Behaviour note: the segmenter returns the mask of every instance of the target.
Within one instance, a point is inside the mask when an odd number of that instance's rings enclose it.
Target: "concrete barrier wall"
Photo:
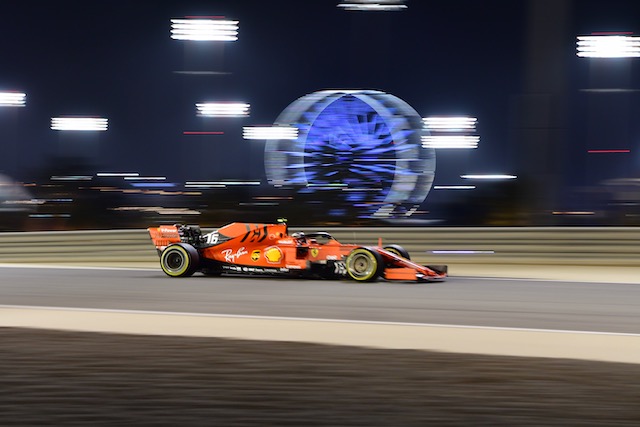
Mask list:
[[[384,244],[396,243],[404,246],[417,262],[437,264],[520,264],[626,266],[640,267],[640,228],[616,227],[585,228],[581,227],[541,228],[452,228],[429,227],[425,228],[306,228],[302,231],[327,231],[343,242],[375,246],[381,237]],[[157,265],[158,257],[146,230],[112,230],[102,231],[13,232],[0,234],[0,263],[51,263],[68,264],[105,263],[124,266],[143,263]],[[432,251],[464,251],[461,253],[436,253]],[[291,227],[292,232],[299,229]]]

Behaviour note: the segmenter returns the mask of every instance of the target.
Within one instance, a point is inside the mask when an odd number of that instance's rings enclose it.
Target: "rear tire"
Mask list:
[[[171,277],[187,277],[192,275],[197,270],[199,262],[199,256],[197,251],[193,246],[183,243],[177,243],[168,246],[161,254],[160,261],[161,267],[164,273]]]
[[[345,261],[348,276],[357,281],[364,282],[369,282],[378,278],[381,274],[384,268],[384,262],[381,255],[376,251],[366,248],[359,248],[352,250]]]

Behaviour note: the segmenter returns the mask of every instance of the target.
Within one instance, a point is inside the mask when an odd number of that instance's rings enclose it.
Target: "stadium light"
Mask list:
[[[138,177],[140,173],[128,172],[100,172],[95,175],[98,177]]]
[[[234,21],[221,19],[201,18],[194,18],[190,19],[171,19],[171,38],[178,40],[207,41],[236,41],[238,38],[238,21]]]
[[[298,128],[287,126],[254,126],[252,127],[243,127],[243,138],[249,140],[296,140],[298,136]]]
[[[51,119],[51,130],[70,131],[106,131],[108,128],[108,119],[104,118],[90,117],[59,117]]]
[[[162,176],[143,176],[136,175],[132,176],[124,176],[124,179],[129,181],[130,180],[134,180],[139,181],[137,180],[144,181],[163,181],[167,179],[166,177]]]
[[[448,149],[474,149],[478,147],[479,137],[477,136],[451,135],[439,135],[435,136],[422,136],[422,148]]]
[[[472,185],[437,185],[433,186],[434,191],[435,190],[472,190],[476,188],[476,186]]]
[[[423,122],[426,129],[431,131],[450,132],[475,131],[476,128],[477,118],[464,116],[436,116],[432,117],[423,118]]]
[[[337,7],[350,11],[399,11],[407,8],[403,0],[354,0],[351,2],[338,4]]]
[[[6,91],[4,92],[0,92],[0,106],[5,107],[24,107],[26,103],[26,93]]]
[[[615,33],[604,35],[577,36],[577,57],[603,58],[623,58],[640,57],[640,37]]]
[[[249,115],[250,105],[245,103],[223,102],[210,102],[206,103],[197,103],[196,106],[198,116],[211,117],[244,117]]]
[[[238,181],[187,181],[185,184],[185,188],[225,188],[228,186],[242,186],[246,185],[253,186],[257,186],[261,184],[260,181],[246,180],[240,180]]]
[[[514,175],[502,174],[469,174],[465,175],[461,175],[461,178],[466,179],[489,180],[502,180],[515,179],[518,177]]]

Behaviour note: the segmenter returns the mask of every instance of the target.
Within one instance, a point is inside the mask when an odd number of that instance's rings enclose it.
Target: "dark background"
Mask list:
[[[609,214],[617,189],[604,184],[605,180],[636,177],[638,169],[638,110],[635,59],[595,60],[576,57],[575,36],[600,31],[637,31],[640,3],[633,0],[528,0],[407,1],[408,9],[397,12],[350,12],[336,7],[338,1],[123,1],[93,2],[64,0],[59,2],[5,1],[0,6],[5,21],[0,29],[0,89],[26,92],[26,108],[0,108],[0,172],[20,182],[42,181],[52,174],[121,171],[164,176],[179,185],[189,180],[264,179],[263,142],[242,140],[242,126],[272,123],[286,106],[303,95],[326,88],[360,88],[384,90],[408,102],[422,116],[451,114],[477,116],[480,142],[478,150],[438,150],[435,185],[462,184],[461,173],[508,173],[518,175],[518,183],[479,185],[475,192],[446,193],[432,190],[423,206],[442,222],[474,224],[479,211],[502,211],[505,202],[513,212],[502,222],[519,225],[557,222],[554,211],[595,211],[598,223],[619,223],[621,218]],[[240,21],[238,42],[185,42],[170,39],[170,18],[193,16],[223,16]],[[65,115],[93,115],[109,118],[109,131],[82,135],[50,130],[50,118]],[[241,119],[197,118],[195,102],[221,100],[250,102],[251,117]],[[591,155],[588,149],[629,149],[631,153]],[[222,131],[225,135],[183,135],[184,131]],[[183,71],[208,71],[216,74],[187,74]],[[592,91],[604,88],[625,89],[613,92]]]

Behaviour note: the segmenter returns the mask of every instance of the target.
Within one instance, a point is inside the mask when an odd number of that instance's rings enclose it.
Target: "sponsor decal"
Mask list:
[[[165,237],[175,237],[179,236],[178,232],[175,227],[162,227],[162,225],[159,229],[160,233]]]
[[[292,239],[282,239],[277,241],[278,244],[292,244],[294,243]]]
[[[257,262],[259,259],[261,255],[261,251],[259,250],[255,250],[251,253],[251,257],[252,261]]]
[[[319,251],[317,248],[312,248],[311,251],[311,256],[315,258],[318,255]]]
[[[326,258],[328,260],[338,260],[338,256],[334,255],[327,255]]]
[[[268,263],[279,263],[283,257],[283,255],[282,251],[279,247],[275,246],[267,247],[264,251],[264,255]]]
[[[235,263],[237,259],[244,255],[248,254],[248,253],[245,249],[245,247],[241,247],[234,253],[233,254],[233,249],[226,249],[222,251],[221,252],[224,257],[225,261],[229,263]]]
[[[268,234],[268,229],[267,225],[252,224],[254,225],[245,224],[247,232],[241,240],[242,243],[246,241],[251,242],[261,242],[267,238]]]
[[[204,239],[207,245],[215,245],[219,243],[220,237],[219,233],[217,231],[213,231],[213,232],[207,234],[203,236]]]
[[[245,267],[224,265],[221,267],[226,271],[236,273],[250,273],[273,274],[278,274],[284,272],[285,269],[270,268],[254,267]]]
[[[338,275],[339,276],[346,276],[347,274],[346,264],[343,262],[336,262],[334,265],[334,274]]]
[[[295,269],[299,270],[303,268],[302,267],[298,265],[286,265],[285,267],[288,269]]]

